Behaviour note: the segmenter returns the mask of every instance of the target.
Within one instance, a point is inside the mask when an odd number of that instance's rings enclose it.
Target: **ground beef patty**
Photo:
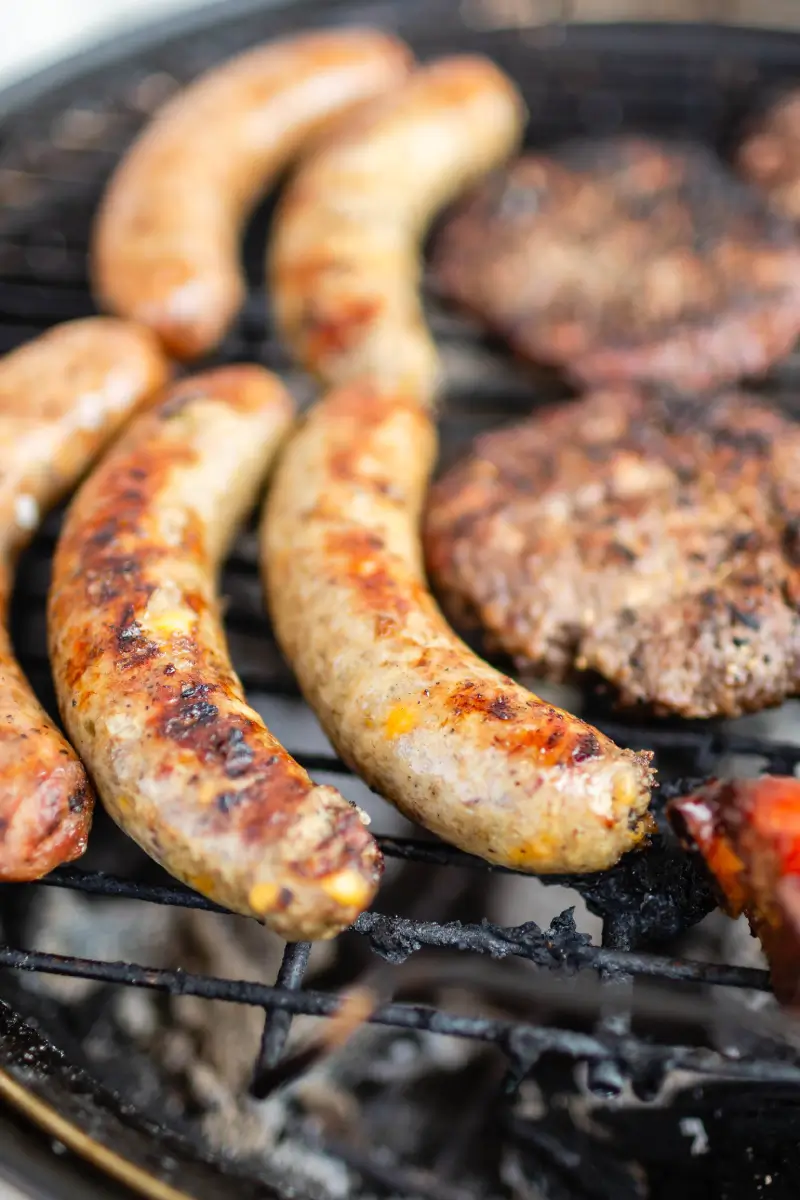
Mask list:
[[[591,384],[650,380],[695,389],[762,372],[791,349],[800,329],[800,246],[790,225],[768,210],[759,194],[728,174],[711,153],[695,145],[662,145],[639,137],[568,145],[555,157],[527,156],[493,177],[467,200],[444,227],[433,250],[434,286],[479,316],[529,358],[563,367],[576,381]]]
[[[647,397],[632,390],[600,391],[478,439],[470,455],[434,485],[427,514],[425,536],[428,566],[446,609],[456,624],[480,623],[496,645],[554,679],[565,679],[574,667],[598,671],[618,687],[623,704],[643,703],[688,717],[733,716],[781,701],[800,687],[800,426],[743,394],[724,394],[704,402]]]
[[[761,190],[773,210],[794,222],[800,222],[800,88],[787,93],[766,110],[741,145],[737,158],[739,168],[744,177]]]

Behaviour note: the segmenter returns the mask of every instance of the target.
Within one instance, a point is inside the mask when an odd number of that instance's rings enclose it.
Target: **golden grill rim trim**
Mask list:
[[[27,1088],[4,1068],[0,1068],[0,1099],[7,1101],[13,1108],[64,1145],[71,1151],[104,1173],[151,1200],[196,1200],[191,1194],[180,1190],[150,1174],[144,1169],[90,1136],[78,1125],[69,1120]]]

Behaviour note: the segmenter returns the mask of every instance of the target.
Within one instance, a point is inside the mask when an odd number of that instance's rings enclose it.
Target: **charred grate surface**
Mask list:
[[[772,89],[797,77],[800,36],[760,34],[756,45],[746,30],[570,28],[558,24],[524,30],[503,28],[488,2],[454,6],[450,0],[405,0],[402,6],[330,3],[270,6],[248,16],[227,15],[212,31],[164,40],[107,67],[92,67],[10,111],[0,126],[0,352],[7,351],[55,323],[94,312],[85,267],[91,220],[103,182],[135,132],[159,103],[196,72],[262,38],[341,19],[393,24],[424,58],[455,50],[488,52],[520,81],[532,111],[531,141],[541,147],[573,134],[613,134],[627,127],[694,137],[726,151],[743,117]],[[663,949],[708,913],[714,904],[694,865],[664,833],[646,853],[633,855],[604,875],[546,881],[574,887],[605,924],[601,946],[577,931],[569,910],[543,929],[531,922],[513,928],[366,913],[353,926],[362,943],[391,966],[429,946],[484,960],[521,959],[541,969],[530,975],[532,997],[544,977],[604,981],[591,995],[588,1031],[493,1016],[462,1016],[398,999],[379,1005],[370,1020],[400,1029],[423,1030],[495,1044],[509,1059],[503,1090],[508,1097],[543,1055],[588,1065],[589,1088],[603,1096],[676,1069],[728,1079],[800,1085],[800,1056],[773,1030],[725,1053],[717,1048],[698,995],[704,987],[769,990],[766,971],[672,957]],[[81,959],[2,945],[0,965],[262,1007],[267,1019],[252,1092],[265,1095],[281,1062],[292,1020],[298,1014],[332,1016],[340,1003],[338,995],[303,988],[309,946],[288,945],[274,986],[115,962]],[[601,693],[586,691],[580,712],[624,746],[654,748],[665,795],[692,779],[731,769],[796,773],[800,758],[795,703],[774,714],[737,722],[703,724],[619,719]],[[562,394],[557,384],[515,366],[495,343],[431,302],[427,313],[443,351],[449,386],[441,421],[443,466],[479,432]],[[273,641],[263,610],[257,572],[255,539],[251,531],[241,537],[226,568],[227,626],[237,668],[251,695],[284,716],[280,734],[290,750],[310,771],[347,778],[345,765],[305,734],[297,688]],[[313,396],[308,381],[291,365],[266,321],[262,257],[269,207],[254,219],[244,251],[251,288],[243,313],[214,361],[256,360],[282,373],[304,402]],[[14,604],[15,636],[24,666],[47,705],[54,708],[45,650],[44,601],[60,516],[51,517],[22,566]],[[41,884],[101,896],[212,911],[217,907],[180,885],[143,882],[71,866],[55,872]],[[676,1001],[683,987],[704,1031],[704,1044],[684,1044],[657,1031],[643,1036],[633,1003],[640,981],[650,980]],[[431,839],[379,837],[386,856],[428,868],[494,869]],[[795,353],[768,383],[770,396],[797,416],[800,359]]]

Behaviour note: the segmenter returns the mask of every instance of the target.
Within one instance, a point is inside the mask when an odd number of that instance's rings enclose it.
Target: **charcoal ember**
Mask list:
[[[648,1200],[673,1200],[677,1195],[687,1200],[750,1200],[754,1197],[793,1200],[800,1192],[800,1153],[797,1140],[798,1094],[796,1086],[765,1083],[702,1081],[676,1089],[664,1104],[632,1106],[625,1104],[594,1113],[594,1120],[620,1156],[637,1158],[646,1174]]]
[[[648,943],[671,940],[704,918],[716,905],[713,890],[704,874],[693,860],[673,840],[657,834],[647,849],[629,854],[611,870],[581,877],[559,878],[557,882],[571,885],[580,894],[590,911],[603,918],[607,929],[613,928],[616,945],[621,947],[636,948]]]
[[[398,965],[404,962],[413,954],[422,948],[423,942],[420,938],[417,922],[400,920],[373,913],[368,913],[359,918],[356,924],[359,931],[365,933],[368,938],[371,949],[389,964]]]
[[[554,917],[544,936],[545,943],[551,950],[556,949],[568,962],[572,956],[580,953],[581,949],[589,945],[591,940],[589,936],[577,930],[575,921],[573,908],[569,908]],[[532,935],[532,929],[527,935],[529,940]]]
[[[361,914],[354,926],[367,937],[374,952],[392,965],[399,965],[424,947],[449,947],[461,950],[477,950],[499,959],[521,954],[530,961],[543,966],[552,965],[555,958],[566,966],[580,958],[580,951],[590,943],[590,936],[577,930],[574,917],[574,909],[570,907],[553,918],[549,927],[544,930],[533,920],[514,927],[502,927],[485,920],[478,924],[469,924],[455,921],[442,924],[437,922],[420,922],[374,913]]]

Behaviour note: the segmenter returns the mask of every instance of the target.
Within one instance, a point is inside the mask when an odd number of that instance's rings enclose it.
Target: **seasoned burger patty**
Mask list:
[[[800,675],[800,427],[742,394],[724,394],[705,402],[649,397],[631,390],[602,391],[478,439],[470,456],[448,472],[432,490],[425,531],[428,566],[450,615],[460,623],[477,619],[501,648],[559,680],[573,668],[598,670],[618,687],[623,704],[643,703],[688,717],[733,716],[773,704],[798,691]]]
[[[710,153],[697,146],[662,145],[640,137],[569,144],[556,157],[526,156],[492,178],[468,199],[444,227],[434,250],[434,278],[440,291],[477,314],[528,357],[562,367],[578,382],[593,384],[634,381],[659,381],[685,388],[705,388],[721,381],[761,373],[790,349],[800,329],[800,248],[788,223],[768,211],[759,196],[726,172]]]
[[[800,89],[795,89],[783,96],[766,111],[740,146],[738,164],[742,175],[762,191],[772,209],[795,222],[800,222]]]

